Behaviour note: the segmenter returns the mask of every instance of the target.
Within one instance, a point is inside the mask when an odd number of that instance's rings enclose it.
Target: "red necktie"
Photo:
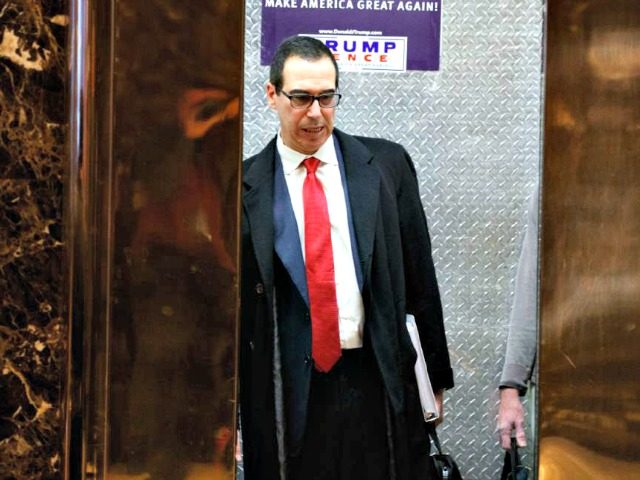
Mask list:
[[[331,230],[327,202],[322,185],[315,174],[321,160],[314,157],[309,157],[302,162],[307,170],[307,174],[303,186],[303,195],[305,234],[305,264],[310,306],[312,329],[312,356],[314,360],[316,369],[322,372],[328,372],[341,356],[341,350],[339,337],[338,310],[336,294],[334,264],[331,237]]]

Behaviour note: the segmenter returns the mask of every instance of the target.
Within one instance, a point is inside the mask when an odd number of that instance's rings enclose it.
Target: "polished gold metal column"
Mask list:
[[[598,480],[640,478],[640,324],[640,3],[636,0],[549,0],[548,16],[542,242],[540,381],[539,478],[543,480],[561,479]]]
[[[243,2],[225,0],[192,2],[125,0],[77,2],[72,5],[73,38],[71,168],[68,188],[69,236],[73,239],[70,300],[72,317],[69,433],[69,478],[166,479],[233,478],[236,406],[235,357],[238,299],[238,271],[239,183],[241,160],[241,99],[243,56]]]

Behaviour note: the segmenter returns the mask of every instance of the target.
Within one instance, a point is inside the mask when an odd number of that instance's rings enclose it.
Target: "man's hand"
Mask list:
[[[526,436],[524,428],[524,409],[519,396],[518,390],[514,388],[504,388],[500,390],[500,403],[497,424],[502,448],[507,449],[511,448],[511,435],[513,430],[515,430],[515,436],[518,447],[526,447]]]
[[[436,427],[437,426],[439,425],[443,422],[444,418],[444,408],[443,401],[444,393],[444,389],[441,389],[436,392],[435,393],[435,400],[439,415],[435,422]]]

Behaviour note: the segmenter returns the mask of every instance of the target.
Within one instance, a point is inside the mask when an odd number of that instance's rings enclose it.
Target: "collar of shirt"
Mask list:
[[[277,149],[282,162],[284,174],[288,175],[294,172],[301,164],[305,159],[312,156],[318,158],[322,163],[337,165],[338,161],[332,134],[313,155],[308,155],[298,152],[285,145],[280,133],[279,131],[277,138]]]

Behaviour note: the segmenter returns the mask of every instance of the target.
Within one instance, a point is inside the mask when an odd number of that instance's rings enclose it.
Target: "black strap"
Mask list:
[[[442,455],[442,450],[440,442],[438,437],[437,432],[435,427],[431,428],[429,428],[429,435],[435,446],[438,453],[438,454]]]
[[[510,453],[511,465],[512,480],[517,480],[517,468],[520,462],[518,457],[517,450],[517,443],[515,437],[511,437],[511,447],[509,453]]]

